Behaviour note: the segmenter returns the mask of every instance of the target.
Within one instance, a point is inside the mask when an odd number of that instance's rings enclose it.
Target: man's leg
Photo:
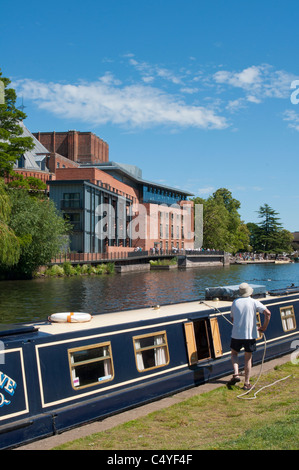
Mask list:
[[[231,349],[231,359],[233,367],[234,372],[234,376],[240,375],[239,374],[239,369],[238,356],[238,352],[233,349]]]
[[[250,352],[245,352],[245,385],[249,385],[250,375],[251,375],[252,361],[252,353]]]

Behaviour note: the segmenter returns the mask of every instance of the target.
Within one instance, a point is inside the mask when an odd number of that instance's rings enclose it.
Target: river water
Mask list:
[[[127,309],[166,303],[193,300],[204,297],[205,288],[226,285],[236,285],[242,282],[247,282],[266,286],[267,290],[287,287],[292,284],[299,285],[299,263],[278,265],[271,264],[265,265],[232,265],[228,267],[206,267],[165,271],[156,271],[96,276],[85,276],[65,278],[47,278],[23,281],[0,281],[0,323],[4,324],[44,320],[52,313],[67,311],[78,311],[99,314],[111,311]]]

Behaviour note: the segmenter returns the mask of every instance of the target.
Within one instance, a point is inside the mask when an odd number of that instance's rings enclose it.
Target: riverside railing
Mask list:
[[[125,251],[102,253],[77,253],[72,252],[68,253],[62,253],[51,261],[49,264],[61,264],[68,262],[72,264],[77,263],[79,264],[84,263],[111,262],[139,259],[141,258],[146,259],[165,257],[188,256],[212,256],[216,255],[220,256],[224,256],[224,251],[214,250],[156,250],[142,251],[138,250],[129,252]]]

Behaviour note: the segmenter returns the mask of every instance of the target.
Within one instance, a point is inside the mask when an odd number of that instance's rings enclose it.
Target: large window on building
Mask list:
[[[62,204],[63,208],[80,208],[80,193],[64,193],[63,196]]]
[[[167,190],[166,188],[161,188],[149,185],[143,185],[143,202],[146,203],[168,204],[171,205],[177,203],[181,200],[185,200],[187,197],[182,194],[178,193],[174,191]]]
[[[74,231],[78,231],[82,230],[81,223],[81,218],[80,213],[73,212],[71,213],[65,213],[63,214],[64,218],[70,222],[72,224],[73,228]]]

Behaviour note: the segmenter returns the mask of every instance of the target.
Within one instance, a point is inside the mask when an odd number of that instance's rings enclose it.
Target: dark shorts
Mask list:
[[[254,352],[256,349],[256,339],[239,339],[231,338],[231,342],[230,347],[237,352],[239,352],[243,346],[246,352]]]

